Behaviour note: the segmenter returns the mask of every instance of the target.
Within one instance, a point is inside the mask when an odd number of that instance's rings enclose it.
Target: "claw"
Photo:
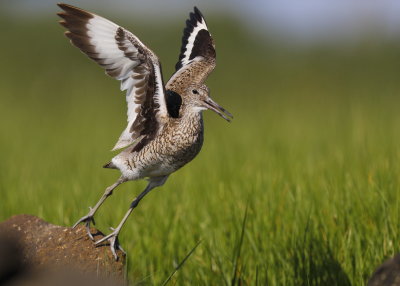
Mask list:
[[[116,252],[118,250],[120,250],[125,256],[126,254],[126,253],[124,249],[120,246],[118,238],[119,231],[114,229],[115,228],[110,228],[114,231],[113,232],[99,240],[95,242],[95,245],[98,245],[107,240],[110,244],[111,251],[116,261],[118,260],[118,256]]]
[[[123,249],[119,243],[118,241],[118,247],[119,249],[123,254],[125,257],[127,254],[127,252]]]
[[[95,226],[95,222],[93,217],[90,212],[93,210],[90,208],[89,207],[90,211],[89,214],[83,217],[76,222],[72,227],[73,228],[74,228],[79,224],[83,222],[85,223],[85,225],[86,231],[89,237],[93,242],[94,240],[94,239],[91,233],[90,228],[90,224],[92,221]]]

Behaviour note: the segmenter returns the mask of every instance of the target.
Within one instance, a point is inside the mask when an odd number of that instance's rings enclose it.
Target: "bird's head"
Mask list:
[[[210,94],[209,88],[204,84],[202,85],[193,85],[189,87],[187,91],[186,104],[188,106],[195,111],[201,111],[209,109],[215,112],[223,118],[229,122],[230,122],[233,117],[234,116],[218,104],[209,96]]]

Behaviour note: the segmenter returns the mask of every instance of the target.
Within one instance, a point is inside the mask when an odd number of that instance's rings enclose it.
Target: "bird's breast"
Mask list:
[[[162,131],[154,139],[139,152],[134,154],[131,158],[131,164],[140,170],[141,177],[150,176],[158,176],[167,175],[182,167],[193,159],[194,159],[201,149],[203,142],[204,135],[203,122],[201,116],[188,120],[173,120],[164,126]]]
[[[200,119],[198,122],[194,121],[182,122],[178,124],[175,124],[168,126],[164,133],[166,135],[158,137],[160,142],[162,143],[157,145],[160,146],[159,152],[168,156],[171,156],[171,159],[180,162],[188,162],[196,156],[200,150],[203,144],[204,132],[202,120]]]

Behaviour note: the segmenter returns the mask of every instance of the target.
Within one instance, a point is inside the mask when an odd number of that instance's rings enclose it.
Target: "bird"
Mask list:
[[[222,107],[211,98],[209,89],[204,82],[216,66],[216,54],[214,41],[208,29],[205,19],[197,7],[190,13],[183,31],[182,44],[178,60],[175,66],[175,71],[166,84],[164,84],[160,61],[154,52],[132,33],[126,29],[103,17],[65,3],[57,4],[63,10],[57,13],[61,19],[59,23],[66,28],[65,35],[73,45],[105,69],[105,73],[121,82],[121,91],[126,91],[127,113],[127,125],[120,136],[112,151],[120,150],[104,167],[119,170],[121,175],[116,182],[105,189],[104,193],[94,207],[89,207],[89,212],[74,224],[73,228],[82,223],[85,225],[88,236],[94,241],[90,228],[91,223],[95,224],[94,215],[107,198],[112,195],[115,188],[124,182],[145,179],[148,183],[144,190],[132,200],[126,213],[117,227],[111,229],[111,233],[93,243],[97,245],[107,241],[116,260],[118,259],[117,250],[126,255],[118,240],[119,233],[133,210],[151,190],[164,184],[170,175],[195,158],[202,148],[204,135],[203,110],[212,110],[229,122],[233,119],[232,114]]]

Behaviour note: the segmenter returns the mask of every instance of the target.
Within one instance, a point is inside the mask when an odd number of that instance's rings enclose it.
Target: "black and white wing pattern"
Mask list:
[[[166,106],[164,86],[161,71],[161,67],[157,56],[134,35],[125,29],[106,19],[97,15],[67,4],[58,4],[63,11],[57,14],[63,19],[59,23],[68,29],[65,34],[73,44],[89,57],[103,67],[108,75],[121,81],[121,90],[126,90],[126,99],[128,107],[128,125],[121,135],[113,150],[123,148],[131,144],[140,137],[142,147],[155,136],[166,121],[169,115]]]
[[[179,59],[175,67],[176,71],[167,84],[167,89],[181,90],[185,84],[194,84],[192,83],[202,84],[215,67],[215,62],[216,54],[214,42],[209,31],[205,20],[202,14],[197,7],[194,7],[194,12],[190,13],[189,18],[186,22],[186,26],[183,32],[181,52],[180,51]]]

